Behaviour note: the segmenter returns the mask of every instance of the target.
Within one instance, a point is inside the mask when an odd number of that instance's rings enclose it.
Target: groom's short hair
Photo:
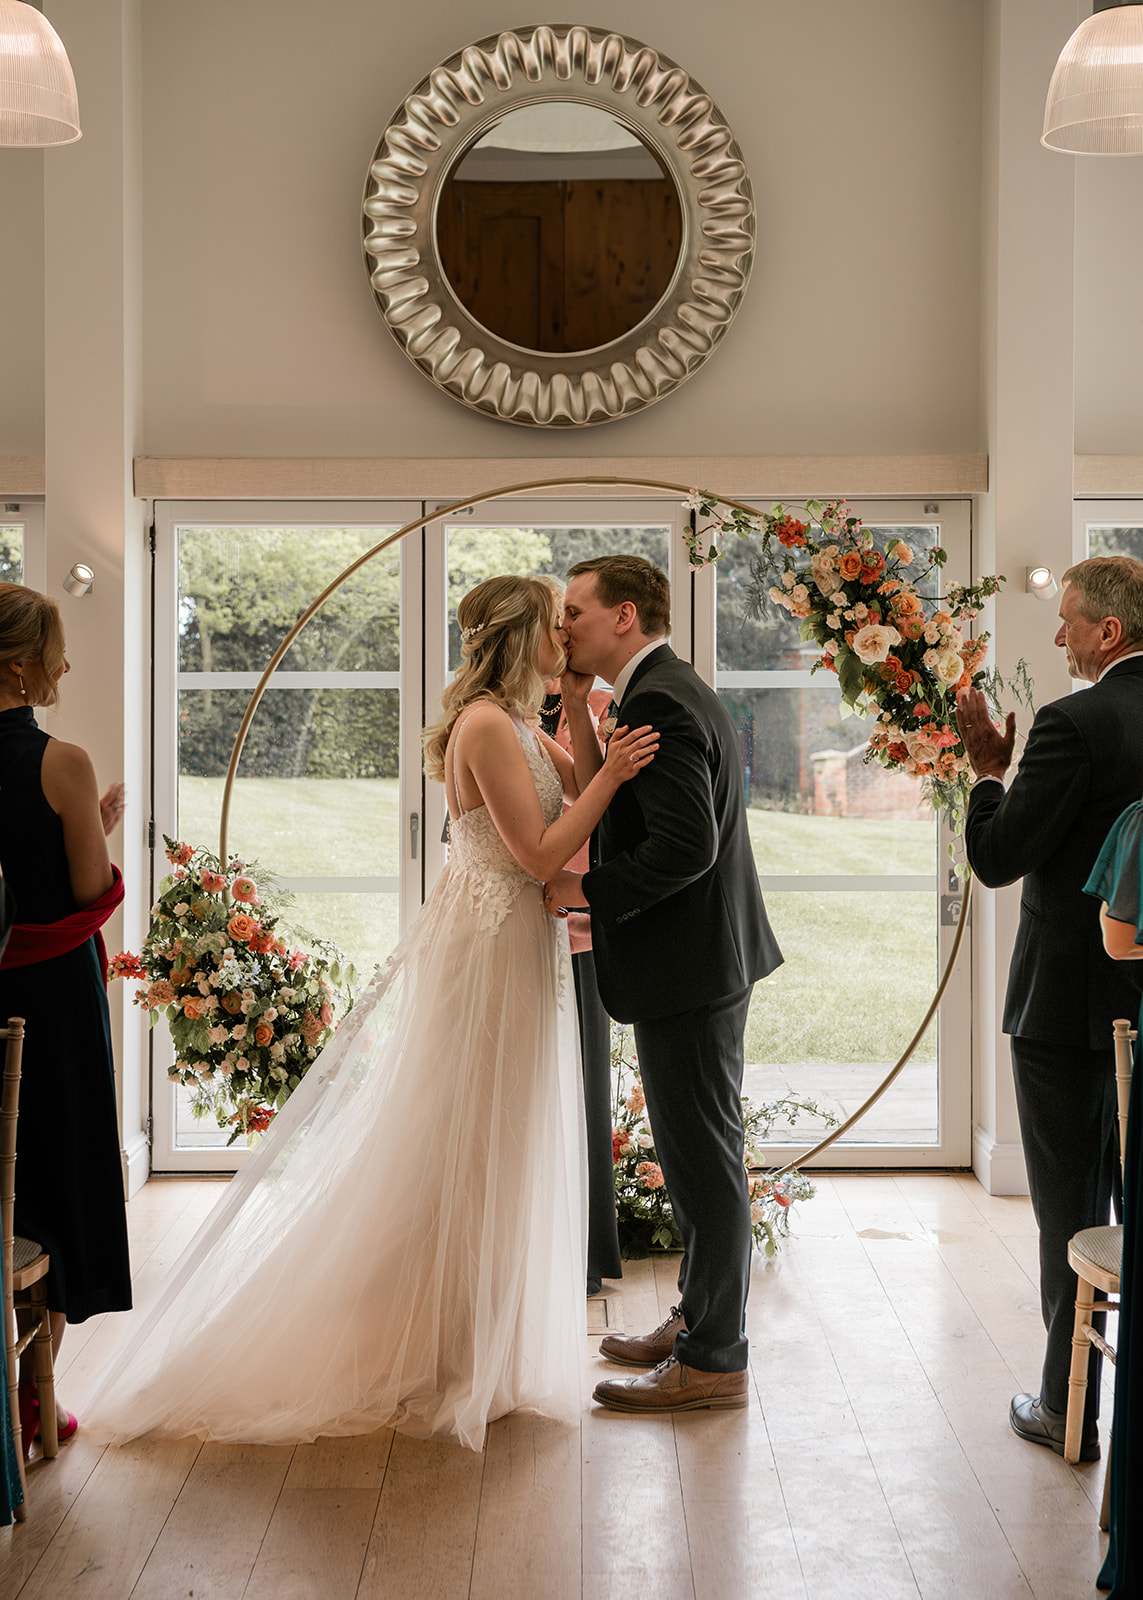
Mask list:
[[[596,595],[605,607],[613,607],[625,602],[634,603],[641,631],[650,638],[665,635],[670,632],[670,588],[668,579],[660,569],[643,558],[628,553],[587,559],[569,568],[568,579],[590,574],[596,577]]]

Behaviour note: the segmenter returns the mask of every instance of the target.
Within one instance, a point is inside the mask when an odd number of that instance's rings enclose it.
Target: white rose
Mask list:
[[[955,650],[948,649],[937,652],[933,668],[937,677],[944,685],[951,686],[958,681],[964,670],[963,662]]]
[[[930,648],[924,652],[922,659],[922,664],[927,668],[934,670],[938,655],[938,651],[934,648]]]
[[[901,642],[901,637],[895,628],[879,624],[868,624],[860,629],[855,635],[851,647],[864,664],[872,664],[885,661],[892,648]]]
[[[809,596],[809,592],[805,584],[799,583],[791,590],[791,599],[795,602],[800,604],[806,602]]]
[[[940,641],[940,629],[934,624],[930,623],[924,628],[923,637],[926,643],[932,646],[937,645]]]
[[[841,617],[836,613],[831,613],[827,618],[827,626],[834,629],[840,629],[841,625]]]

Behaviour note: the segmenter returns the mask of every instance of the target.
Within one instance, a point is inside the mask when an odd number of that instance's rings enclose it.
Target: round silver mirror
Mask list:
[[[731,322],[748,280],[754,249],[754,200],[743,158],[719,109],[684,70],[639,41],[585,27],[564,25],[515,30],[475,43],[437,68],[408,98],[384,132],[371,165],[364,201],[364,249],[375,299],[390,331],[415,365],[445,392],[487,415],[528,426],[565,427],[607,422],[641,409],[675,389],[708,358]]]

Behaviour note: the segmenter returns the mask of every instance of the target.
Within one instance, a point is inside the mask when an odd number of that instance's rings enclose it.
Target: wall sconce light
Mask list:
[[[62,587],[68,593],[78,598],[87,595],[92,591],[94,584],[94,570],[86,565],[78,562],[73,565],[63,581]]]
[[[1051,600],[1058,592],[1058,585],[1050,567],[1040,565],[1026,568],[1026,591],[1044,601]]]

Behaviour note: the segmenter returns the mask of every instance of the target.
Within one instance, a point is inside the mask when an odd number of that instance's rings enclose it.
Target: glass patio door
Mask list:
[[[801,642],[796,621],[774,606],[759,622],[744,618],[742,598],[750,577],[750,545],[733,539],[724,558],[696,579],[696,667],[714,684],[739,731],[755,860],[772,923],[786,959],[782,968],[755,989],[747,1026],[746,1091],[757,1104],[791,1093],[823,1103],[843,1121],[868,1097],[901,1053],[933,996],[959,917],[962,895],[947,853],[950,835],[920,801],[916,782],[861,760],[872,724],[843,713],[836,685],[826,673],[810,674],[818,650]],[[894,1085],[865,1118],[821,1159],[828,1165],[969,1165],[971,1151],[970,962],[965,948],[938,1017]],[[969,502],[918,504],[849,502],[882,547],[899,537],[918,551],[941,544],[950,554],[940,581],[969,581],[971,520]],[[818,1140],[821,1126],[809,1120],[786,1131],[770,1153],[775,1162]],[[921,591],[935,597],[934,578]]]
[[[399,754],[422,723],[419,682],[410,701],[403,692],[402,649],[415,656],[419,628],[419,543],[408,551],[397,545],[367,563],[333,595],[290,647],[251,724],[234,788],[227,851],[272,873],[295,898],[290,920],[297,930],[336,940],[366,980],[399,938],[403,897],[419,904],[419,872],[410,874],[406,819],[420,808],[419,761],[409,780]],[[163,834],[218,852],[223,781],[236,732],[252,692],[274,649],[308,603],[353,560],[420,513],[420,504],[168,505],[156,507],[156,633],[154,829],[155,882],[170,868],[163,854]],[[242,1156],[213,1121],[193,1118],[188,1093],[166,1080],[173,1053],[165,1027],[154,1030],[152,1168],[157,1171],[231,1169]]]
[[[605,502],[505,501],[431,523],[361,569],[293,645],[255,717],[234,792],[229,841],[231,851],[274,871],[297,896],[298,923],[341,943],[365,977],[389,952],[444,865],[445,790],[422,778],[420,736],[460,658],[455,612],[460,595],[483,578],[506,570],[564,577],[575,560],[623,549],[643,554],[669,570],[673,593],[672,644],[718,690],[739,730],[755,862],[786,964],[756,990],[747,1033],[747,1091],[757,1100],[795,1089],[848,1115],[883,1076],[926,1009],[962,904],[942,834],[910,784],[860,762],[869,726],[840,716],[836,686],[810,673],[796,632],[784,614],[748,623],[740,605],[750,548],[736,543],[717,566],[692,575],[681,538],[686,513],[676,498]],[[217,850],[221,791],[234,731],[268,657],[304,606],[357,555],[431,506],[383,503],[358,505],[164,505],[157,508],[155,879],[165,873],[162,832]],[[867,1120],[825,1156],[826,1165],[968,1165],[971,1141],[969,960],[966,948],[937,1022],[910,1065]],[[157,1171],[230,1169],[242,1158],[219,1130],[194,1120],[167,1081],[170,1042],[155,1029],[153,1169]],[[947,547],[946,576],[963,580],[970,569],[970,506],[956,501],[940,505],[854,505],[879,537]],[[770,1153],[778,1161],[817,1135],[808,1124]]]

